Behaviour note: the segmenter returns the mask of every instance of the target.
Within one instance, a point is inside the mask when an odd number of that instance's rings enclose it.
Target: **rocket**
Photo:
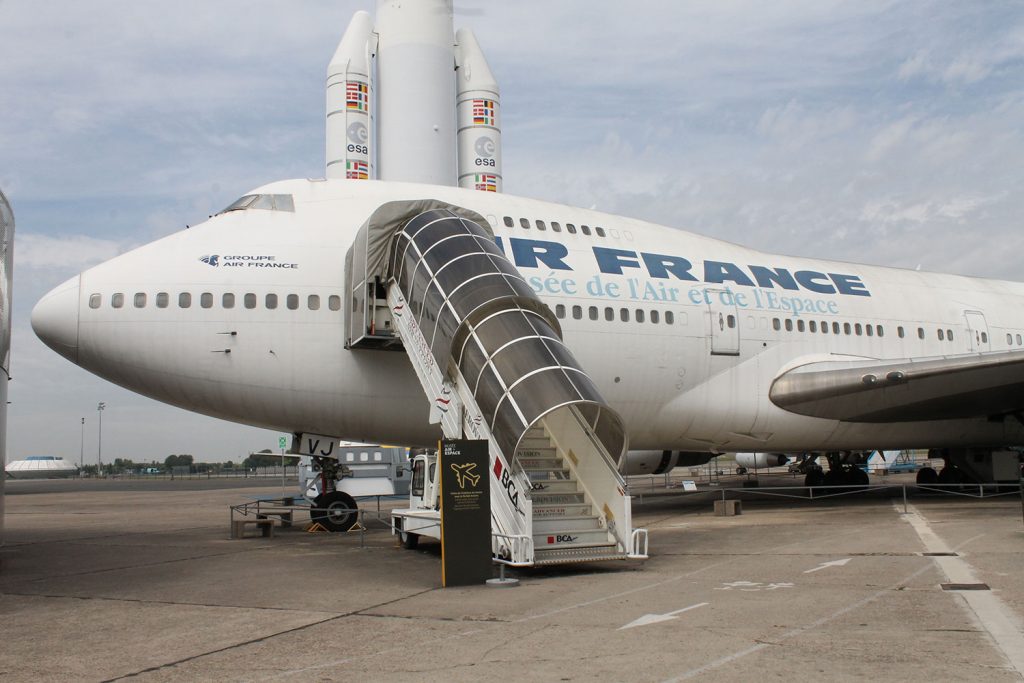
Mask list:
[[[353,16],[328,66],[326,86],[326,178],[377,179],[445,185],[495,192],[501,191],[500,90],[473,33],[467,29],[454,30],[452,0],[377,0],[376,22],[363,10]]]

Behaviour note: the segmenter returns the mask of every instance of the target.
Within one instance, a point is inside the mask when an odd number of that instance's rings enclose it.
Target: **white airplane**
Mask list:
[[[769,254],[681,230],[558,204],[451,187],[367,180],[288,180],[257,188],[209,220],[91,268],[47,293],[32,312],[32,327],[44,342],[70,361],[116,384],[175,406],[248,425],[364,441],[427,445],[436,443],[440,430],[427,419],[431,408],[405,354],[385,351],[393,320],[364,310],[347,256],[362,225],[382,207],[428,200],[478,218],[526,284],[551,311],[565,342],[604,398],[620,414],[632,449],[619,465],[623,473],[660,472],[679,464],[703,462],[719,451],[824,454],[839,473],[855,454],[882,449],[930,448],[946,459],[945,478],[997,476],[1016,467],[1015,453],[993,466],[993,455],[1023,442],[1024,284]],[[377,276],[381,290],[393,274],[385,262]]]

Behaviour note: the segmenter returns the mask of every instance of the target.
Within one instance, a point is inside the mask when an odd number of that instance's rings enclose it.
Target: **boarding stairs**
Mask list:
[[[431,407],[430,422],[439,424],[444,437],[489,441],[492,548],[495,561],[518,566],[647,557],[647,530],[632,528],[631,500],[617,466],[628,447],[621,419],[606,403],[562,342],[558,322],[496,246],[485,220],[465,210],[429,201],[414,201],[382,206],[363,226],[347,259],[350,278],[347,288],[348,300],[355,303],[350,319],[349,349],[405,349]]]

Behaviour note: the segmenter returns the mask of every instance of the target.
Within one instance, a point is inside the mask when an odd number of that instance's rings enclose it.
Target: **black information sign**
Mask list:
[[[492,576],[491,523],[488,471],[489,467],[488,440],[443,440],[439,460],[441,493],[442,586],[474,585],[483,583]]]

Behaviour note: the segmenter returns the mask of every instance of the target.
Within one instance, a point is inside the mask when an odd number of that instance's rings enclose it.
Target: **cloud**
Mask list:
[[[125,245],[109,240],[83,235],[69,235],[56,237],[31,233],[25,234],[16,231],[15,241],[16,269],[26,268],[31,269],[54,268],[79,272],[113,257],[127,250]]]

